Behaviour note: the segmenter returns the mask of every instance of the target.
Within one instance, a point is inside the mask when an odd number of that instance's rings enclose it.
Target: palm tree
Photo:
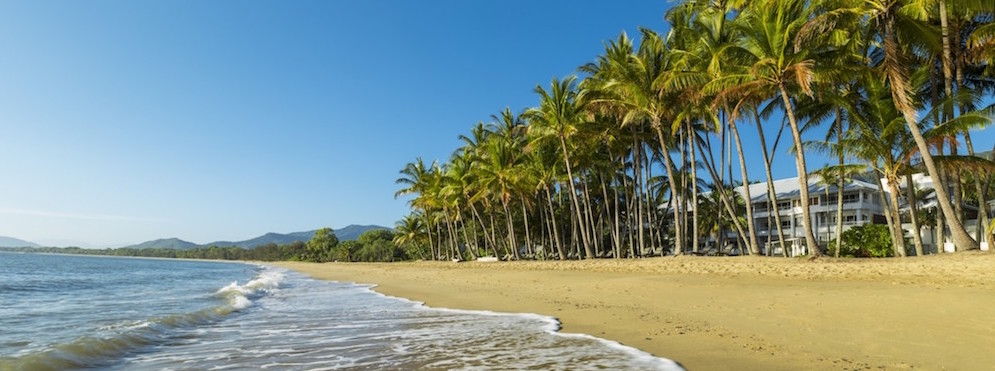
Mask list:
[[[577,134],[585,119],[585,102],[575,88],[576,76],[570,76],[561,81],[555,77],[552,81],[548,92],[541,85],[537,85],[534,90],[540,97],[540,106],[528,109],[522,116],[529,122],[528,128],[529,136],[538,140],[543,140],[555,138],[559,143],[567,173],[571,200],[575,215],[580,226],[581,243],[585,252],[585,258],[590,258],[594,256],[584,224],[575,183],[570,156],[571,150],[568,145],[573,136]]]
[[[425,259],[425,251],[423,250],[424,242],[427,238],[427,230],[424,225],[422,216],[416,212],[412,212],[404,217],[399,221],[395,225],[393,242],[398,246],[406,248],[410,256],[412,251],[416,253],[420,259]]]
[[[682,212],[686,206],[676,181],[679,177],[670,154],[672,146],[676,143],[673,132],[666,123],[672,119],[674,110],[669,92],[662,90],[665,82],[665,75],[669,68],[670,57],[663,39],[656,33],[647,29],[641,29],[642,37],[638,50],[634,52],[625,52],[632,49],[631,42],[624,34],[620,36],[618,41],[609,46],[609,58],[604,61],[602,69],[606,73],[605,82],[598,87],[591,100],[592,103],[613,106],[624,113],[621,126],[637,126],[647,122],[656,133],[661,157],[663,158],[674,206],[675,256],[684,251],[684,237],[681,218]]]
[[[911,26],[922,22],[904,16],[909,13],[902,8],[920,6],[915,1],[905,0],[866,0],[859,9],[859,15],[867,18],[880,39],[884,57],[882,62],[882,66],[890,83],[894,103],[905,119],[908,128],[916,144],[923,162],[931,179],[936,185],[937,201],[943,213],[944,219],[951,233],[954,244],[958,250],[978,249],[978,244],[967,232],[960,219],[960,215],[956,214],[945,186],[927,143],[919,127],[919,120],[914,99],[910,92],[906,59],[902,45],[911,45],[918,41],[934,39],[931,34],[920,32],[923,28]]]
[[[515,259],[519,259],[518,247],[510,205],[514,196],[521,194],[520,187],[524,157],[522,147],[517,145],[521,142],[509,137],[513,133],[510,131],[496,133],[488,137],[482,148],[482,159],[476,177],[480,191],[473,198],[492,197],[499,201],[504,211],[508,240],[508,248]]]
[[[435,199],[436,195],[432,193],[432,187],[438,182],[434,179],[438,177],[435,171],[437,165],[434,161],[428,168],[419,156],[415,162],[408,163],[400,172],[401,176],[397,179],[395,183],[406,186],[395,193],[395,198],[404,195],[418,194],[415,198],[409,201],[410,205],[417,210],[421,210],[420,216],[424,217],[432,260],[436,260],[439,255],[438,250],[433,242],[431,229],[432,229],[434,217],[433,210],[436,205]],[[436,238],[441,238],[441,235]]]
[[[719,96],[759,95],[772,98],[779,96],[789,123],[794,144],[794,152],[801,196],[802,221],[807,249],[814,256],[821,256],[813,232],[809,204],[808,179],[802,139],[792,97],[797,97],[799,92],[809,96],[813,95],[812,84],[824,71],[817,69],[814,52],[804,48],[792,48],[792,42],[809,18],[810,11],[805,0],[761,0],[752,2],[733,23],[740,35],[736,43],[745,58],[739,63],[747,68],[737,73],[729,73],[712,81],[713,89],[720,91]]]

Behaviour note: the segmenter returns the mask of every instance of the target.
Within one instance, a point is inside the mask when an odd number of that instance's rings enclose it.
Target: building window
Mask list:
[[[782,220],[781,223],[781,227],[784,228],[790,228],[791,226],[791,220]]]
[[[844,194],[843,196],[843,200],[844,204],[855,203],[859,202],[860,200],[859,194]]]
[[[779,210],[786,210],[791,209],[791,201],[779,201],[777,204],[778,211]]]
[[[815,198],[810,198],[809,204],[812,205],[819,205],[819,198],[817,197],[813,197]]]

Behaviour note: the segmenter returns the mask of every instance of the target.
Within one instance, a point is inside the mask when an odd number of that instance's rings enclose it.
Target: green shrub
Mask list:
[[[849,257],[890,257],[894,255],[891,236],[887,225],[875,224],[867,224],[853,227],[844,232],[841,237],[843,242],[840,256]],[[835,254],[835,240],[830,243],[830,249],[829,254]]]

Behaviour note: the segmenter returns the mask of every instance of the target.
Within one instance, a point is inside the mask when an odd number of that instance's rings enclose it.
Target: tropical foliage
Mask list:
[[[749,178],[746,162],[764,162],[768,189],[772,189],[771,164],[777,153],[791,152],[799,181],[802,237],[810,255],[820,255],[830,247],[816,241],[809,205],[808,176],[814,172],[806,162],[806,151],[823,151],[839,161],[820,173],[825,184],[841,185],[861,171],[885,190],[889,254],[906,256],[905,235],[914,234],[915,254],[925,254],[920,233],[935,233],[933,240],[952,239],[959,250],[973,249],[991,236],[987,212],[970,213],[995,198],[990,160],[976,156],[969,130],[991,124],[992,110],[983,106],[993,95],[994,8],[980,0],[687,0],[673,6],[665,15],[668,33],[641,28],[637,39],[623,33],[604,43],[604,53],[578,68],[578,74],[535,86],[536,105],[519,110],[507,108],[459,136],[461,144],[446,161],[425,163],[420,157],[400,170],[398,197],[408,198],[413,212],[398,222],[393,241],[411,258],[442,260],[495,256],[506,259],[579,259],[692,253],[726,238],[750,254],[765,254],[748,200],[766,196],[770,210],[777,207],[776,195],[740,194],[734,187]],[[922,206],[912,188],[903,194],[898,187],[914,173],[925,173],[934,183],[951,185],[935,189],[935,206]],[[762,148],[747,148],[739,136],[755,128]],[[901,229],[908,213],[915,225],[911,231]],[[803,136],[826,139],[805,142]],[[740,164],[734,180],[733,162]]]

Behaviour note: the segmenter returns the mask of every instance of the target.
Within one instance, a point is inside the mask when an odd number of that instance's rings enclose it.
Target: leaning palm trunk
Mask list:
[[[915,190],[911,171],[907,171],[906,176],[907,188],[906,192],[908,201],[912,226],[912,233],[916,254],[918,256],[924,256],[924,251],[921,233],[921,229],[918,216],[918,201],[915,195]]]
[[[933,181],[938,203],[951,233],[953,241],[958,251],[977,249],[979,244],[968,234],[961,221],[960,216],[955,213],[948,194],[928,146],[919,128],[917,114],[908,93],[908,83],[899,58],[900,53],[897,38],[895,34],[895,22],[892,18],[884,22],[883,44],[885,52],[885,61],[886,71],[892,87],[892,93],[896,106],[902,113],[915,142],[931,180]]]
[[[515,260],[520,260],[515,234],[513,222],[511,213],[508,206],[508,201],[502,199],[502,205],[505,212],[506,218],[506,222],[509,247]]]
[[[467,232],[467,226],[465,225],[465,221],[462,215],[463,213],[458,211],[456,215],[457,230],[462,230],[464,245],[466,246],[468,254],[470,255],[470,259],[476,259],[476,252],[474,251],[476,247],[476,239],[474,239],[472,244],[469,242],[471,241]],[[462,225],[462,228],[458,227]]]
[[[675,236],[674,255],[681,255],[684,250],[684,237],[681,228],[681,213],[684,208],[682,200],[678,195],[682,192],[677,188],[675,179],[676,173],[674,166],[669,154],[669,150],[661,128],[659,119],[654,118],[654,127],[660,141],[661,151],[661,155],[664,159],[671,195],[671,199],[673,200],[674,218]]]
[[[796,170],[799,178],[800,194],[801,199],[800,203],[802,210],[802,221],[805,235],[806,245],[811,255],[817,257],[822,255],[816,243],[812,228],[809,202],[808,179],[805,161],[803,145],[792,102],[791,102],[784,84],[780,82],[779,89],[791,129],[795,148]]]
[[[484,249],[486,250],[489,246],[493,246],[494,243],[491,236],[488,232],[484,222],[480,215],[475,207],[474,203],[470,202],[471,210],[474,216],[477,220],[484,235]],[[478,249],[478,256],[480,253]]]
[[[733,224],[739,238],[744,241],[746,240],[744,231],[737,215],[727,194],[724,186],[721,184],[713,191],[719,194],[720,200]],[[706,167],[713,179],[720,179],[712,163],[706,161]],[[704,157],[704,147],[699,144],[698,149]],[[717,221],[721,219],[717,217]],[[717,212],[721,213],[721,210]],[[724,238],[724,233],[722,235]]]
[[[906,255],[904,236],[904,232],[898,208],[900,191],[898,185],[898,177],[889,177],[888,181],[890,190],[890,204],[889,211],[894,224],[893,227],[893,244],[896,257],[905,257]]]
[[[447,208],[444,208],[443,211],[446,221],[447,232],[449,237],[449,248],[450,254],[447,258],[460,258],[459,252],[456,246],[458,235],[455,231]]]
[[[734,138],[737,150],[740,167],[741,176],[743,181],[744,196],[746,204],[746,211],[748,234],[749,251],[750,255],[760,255],[760,250],[757,243],[756,234],[754,223],[752,199],[749,184],[749,179],[747,173],[743,148],[736,124],[734,119],[729,119],[729,127]]]
[[[772,169],[772,160],[767,148],[766,141],[759,114],[755,109],[754,113],[764,161],[766,181],[770,206],[768,210],[768,214],[773,213],[775,221],[776,228],[778,235],[778,243],[784,256],[786,256],[787,251],[782,238],[784,235],[781,223],[780,212],[777,206],[777,197],[773,182]],[[768,245],[770,245],[770,237],[768,234]],[[775,139],[775,147],[777,142]]]

